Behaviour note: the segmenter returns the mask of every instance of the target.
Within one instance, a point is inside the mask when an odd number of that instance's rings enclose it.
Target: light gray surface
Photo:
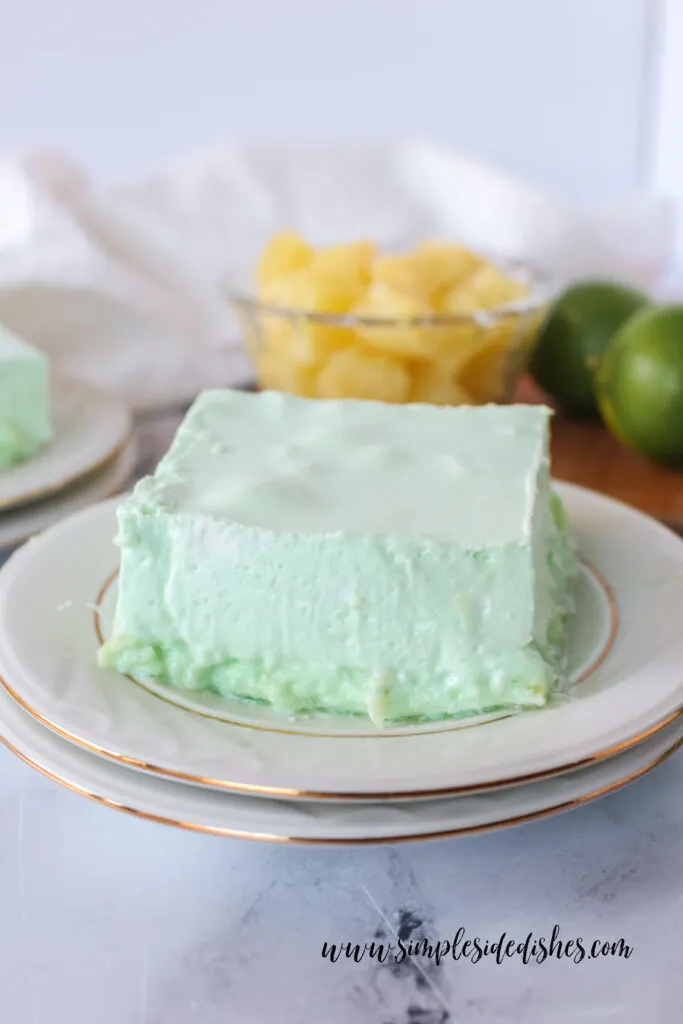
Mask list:
[[[0,754],[0,989],[3,1021],[14,1024],[251,1024],[322,1022],[326,1024],[443,1024],[575,1024],[586,1021],[661,1024],[677,1019],[682,999],[683,757],[681,753],[631,788],[579,811],[498,834],[408,847],[352,849],[273,847],[188,834],[127,817],[89,803],[36,775],[3,750]],[[394,927],[410,913],[422,926],[413,933],[448,939],[459,927],[493,941],[504,931],[523,939],[529,931],[548,935],[557,922],[563,938],[623,938],[635,948],[631,958],[524,965],[519,960],[443,963],[427,971],[428,983],[410,966],[396,972],[372,962],[322,962],[322,942],[369,942],[383,922],[373,899]]]
[[[667,1024],[678,1017],[683,996],[683,752],[629,788],[581,810],[507,831],[460,840],[402,846],[340,850],[250,844],[181,832],[115,813],[59,788],[0,750],[0,1019],[8,1024],[305,1024],[590,1024]],[[494,942],[503,931],[523,941],[529,932],[548,937],[557,923],[561,939],[623,939],[634,948],[630,959],[564,960],[524,965],[518,956],[499,965],[490,957],[479,962],[443,960],[439,969],[424,962],[322,961],[322,942],[370,942],[380,928],[386,934],[402,925],[416,938],[449,939],[459,929]],[[146,466],[164,445],[175,420],[143,428]]]

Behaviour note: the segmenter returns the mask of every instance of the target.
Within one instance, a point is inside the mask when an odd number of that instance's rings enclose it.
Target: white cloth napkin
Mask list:
[[[611,277],[652,288],[668,268],[675,241],[673,207],[666,199],[639,197],[617,209],[592,213],[575,209],[469,157],[419,141],[375,144],[291,143],[233,144],[184,157],[145,179],[111,188],[100,186],[68,158],[55,152],[8,155],[0,159],[0,321],[48,353],[58,371],[87,379],[124,398],[137,410],[150,410],[189,399],[203,387],[244,383],[250,378],[250,366],[241,344],[238,326],[220,289],[221,279],[236,268],[250,265],[268,236],[280,227],[294,227],[318,245],[367,236],[386,246],[409,246],[421,237],[447,237],[501,256],[528,261],[548,272],[558,286],[582,276]]]

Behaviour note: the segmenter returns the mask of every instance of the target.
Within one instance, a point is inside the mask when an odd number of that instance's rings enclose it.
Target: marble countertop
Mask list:
[[[0,1020],[9,1024],[382,1024],[665,1024],[677,1019],[683,999],[683,750],[629,788],[580,809],[532,824],[470,838],[412,845],[334,849],[248,843],[186,833],[107,810],[58,787],[0,748]],[[323,959],[322,944],[451,939],[463,927],[466,937],[497,941],[503,932],[521,942],[530,933],[548,938],[556,925],[561,940],[623,939],[632,949],[631,956],[524,963],[520,955],[496,964],[496,958],[423,960]],[[150,463],[174,422],[143,425],[143,469]]]

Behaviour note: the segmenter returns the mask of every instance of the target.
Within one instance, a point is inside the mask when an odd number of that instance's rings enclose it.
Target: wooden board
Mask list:
[[[655,466],[622,445],[610,435],[601,423],[575,420],[557,412],[552,425],[552,471],[556,478],[569,481],[606,494],[632,505],[672,526],[679,531],[683,530],[683,470],[676,470]],[[517,399],[523,402],[538,402],[547,400],[530,380],[523,380],[518,390]]]

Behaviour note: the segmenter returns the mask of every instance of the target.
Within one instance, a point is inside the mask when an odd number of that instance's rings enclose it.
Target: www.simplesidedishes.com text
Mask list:
[[[347,941],[323,943],[321,957],[335,963],[341,960],[359,963],[367,959],[383,963],[392,960],[398,964],[406,960],[417,959],[432,961],[438,965],[449,959],[456,961],[468,961],[474,964],[491,957],[500,965],[507,959],[518,957],[526,964],[532,963],[541,964],[550,959],[571,961],[577,964],[590,960],[612,957],[630,958],[634,948],[624,938],[610,939],[577,937],[561,939],[559,925],[554,925],[550,938],[530,932],[522,941],[505,933],[494,940],[486,940],[477,936],[469,937],[462,926],[451,939],[430,940],[426,938],[404,940],[397,936],[394,941],[375,941],[364,943]]]

